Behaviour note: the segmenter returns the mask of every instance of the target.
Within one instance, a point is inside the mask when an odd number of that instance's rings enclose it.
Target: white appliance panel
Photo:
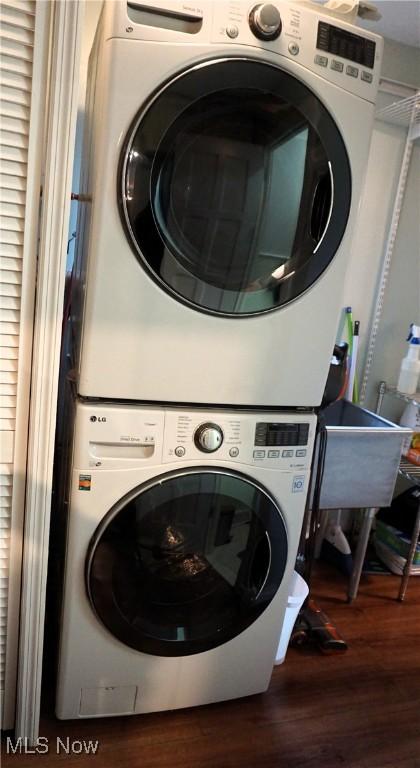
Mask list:
[[[362,188],[380,68],[382,45],[379,36],[362,33],[377,44],[372,84],[314,63],[317,24],[322,17],[303,7],[278,4],[285,22],[281,37],[269,44],[255,40],[244,21],[238,20],[238,37],[231,41],[226,33],[229,14],[222,24],[224,3],[203,5],[203,27],[194,35],[133,24],[132,40],[126,29],[124,3],[107,6],[103,22],[106,33],[97,40],[98,58],[91,61],[98,69],[94,109],[89,119],[92,126],[92,151],[87,193],[93,202],[87,204],[91,218],[87,248],[86,302],[84,314],[78,390],[82,396],[163,402],[273,406],[317,406],[321,401],[337,327],[346,268],[351,254],[351,239]],[[129,127],[141,107],[163,83],[181,71],[212,58],[247,57],[278,66],[305,84],[321,101],[334,120],[344,141],[351,166],[352,203],[346,231],[334,259],[309,290],[274,311],[248,317],[225,317],[206,314],[182,303],[166,292],[147,274],[127,241],[116,202],[120,155]],[[299,41],[299,53],[295,56],[288,51],[292,37]],[[327,17],[329,22],[354,32],[355,28]],[[84,290],[84,270],[82,265],[80,289]]]
[[[205,652],[171,657],[139,652],[117,640],[99,620],[90,606],[85,583],[86,554],[93,536],[109,511],[133,489],[151,482],[163,474],[208,467],[207,455],[199,462],[184,457],[165,464],[159,457],[163,446],[171,444],[174,424],[181,412],[167,409],[160,411],[132,407],[78,404],[77,412],[66,559],[66,567],[56,711],[59,718],[71,718],[131,714],[198,705],[265,691],[269,683],[288,595],[288,585],[294,566],[309,479],[309,470],[300,470],[301,488],[294,487],[295,472],[250,462],[242,465],[220,457],[212,459],[213,465],[224,472],[235,471],[265,490],[276,501],[287,532],[287,562],[279,589],[263,613],[247,628],[233,639]],[[106,440],[117,449],[121,438],[142,436],[145,424],[154,435],[156,452],[144,462],[141,458],[136,463],[94,467],[90,463],[90,444]],[[281,419],[284,424],[295,424],[295,414],[253,414],[239,415],[244,437],[254,442],[255,430],[247,430],[248,423],[255,425],[262,420]],[[189,412],[182,414],[192,417],[194,423],[224,418],[226,423],[237,415],[226,412]],[[312,454],[316,416],[308,414],[304,417],[309,425],[308,450]]]

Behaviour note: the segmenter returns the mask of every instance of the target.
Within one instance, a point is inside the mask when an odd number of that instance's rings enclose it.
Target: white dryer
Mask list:
[[[336,333],[343,284],[366,165],[382,56],[382,38],[299,3],[279,2],[251,7],[248,0],[184,4],[179,0],[155,0],[147,3],[105,2],[90,62],[84,191],[86,216],[85,259],[87,273],[78,392],[84,397],[164,402],[264,406],[318,406],[321,401]]]
[[[315,415],[309,414],[158,410],[134,406],[77,404],[56,711],[59,719],[140,713],[193,706],[263,692],[269,685],[301,530],[315,430]]]

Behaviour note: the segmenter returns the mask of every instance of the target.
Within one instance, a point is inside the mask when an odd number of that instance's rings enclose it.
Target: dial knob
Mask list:
[[[271,4],[262,3],[254,6],[249,14],[249,21],[250,27],[253,33],[257,38],[268,41],[276,39],[280,35],[282,27],[281,17],[277,7]]]
[[[204,452],[209,453],[216,451],[221,445],[223,441],[223,433],[221,428],[217,424],[209,423],[203,423],[196,431],[194,437],[195,443],[198,449]]]

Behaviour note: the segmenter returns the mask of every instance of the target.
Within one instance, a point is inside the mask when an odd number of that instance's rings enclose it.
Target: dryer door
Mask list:
[[[215,469],[200,468],[159,476],[149,483],[135,489],[110,510],[92,538],[86,562],[86,585],[91,604],[98,617],[113,635],[129,647],[154,655],[177,656],[193,654],[214,648],[232,639],[255,621],[273,598],[282,580],[287,558],[287,534],[280,510],[267,491],[241,474]]]
[[[351,202],[351,174],[346,149],[338,127],[318,97],[299,80],[277,67],[257,60],[233,58],[208,61],[186,71],[169,82],[137,116],[127,138],[119,172],[120,211],[128,239],[141,263],[161,286],[178,299],[206,312],[224,315],[251,315],[274,310],[299,296],[315,282],[335,255],[345,231]]]

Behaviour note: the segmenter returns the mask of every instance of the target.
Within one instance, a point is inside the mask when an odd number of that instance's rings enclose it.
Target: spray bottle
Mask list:
[[[398,391],[410,395],[416,393],[417,389],[420,372],[420,362],[419,358],[420,348],[420,327],[411,323],[409,335],[407,341],[409,342],[407,354],[402,361],[397,386]]]

